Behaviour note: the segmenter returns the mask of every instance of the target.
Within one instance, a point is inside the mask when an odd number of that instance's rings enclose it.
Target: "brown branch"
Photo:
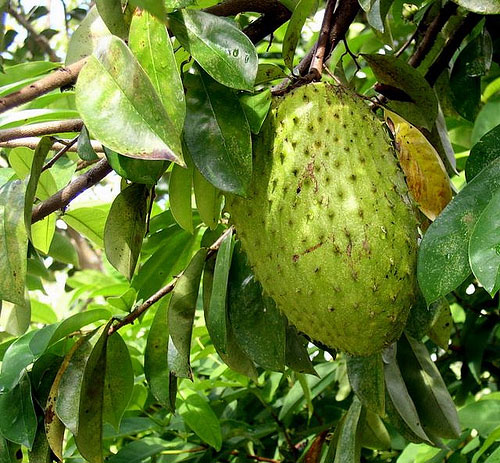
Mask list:
[[[35,150],[39,143],[40,138],[34,137],[28,137],[24,138],[2,142],[0,142],[0,148],[10,148],[25,147]],[[60,150],[72,142],[68,139],[61,139],[60,142],[56,142],[52,147],[53,150]],[[103,153],[104,151],[101,143],[94,140],[91,141],[92,147],[96,153]],[[70,152],[77,152],[77,146],[72,146],[67,150]]]
[[[50,61],[59,63],[60,59],[52,48],[47,38],[41,34],[37,33],[32,25],[26,17],[25,17],[13,7],[11,6],[6,10],[14,19],[30,33],[32,37],[38,45],[49,57]]]
[[[0,114],[8,110],[26,103],[57,88],[72,84],[76,81],[77,76],[87,59],[85,58],[66,67],[62,67],[57,69],[50,74],[31,84],[23,88],[0,99]]]
[[[271,463],[282,463],[281,460],[271,459],[272,458],[263,457],[256,455],[248,454],[246,455],[245,455],[247,459],[260,462]],[[239,451],[238,450],[234,450],[230,452],[230,454],[236,456],[241,455]]]
[[[311,75],[311,79],[316,80],[320,80],[321,78],[328,39],[330,35],[332,18],[336,3],[336,0],[328,0],[324,15],[319,37],[315,47],[309,70],[309,74]]]
[[[78,136],[74,137],[69,143],[58,151],[42,168],[42,172],[50,168],[66,153],[73,147],[78,140]]]
[[[40,203],[33,208],[32,217],[32,223],[39,221],[53,212],[64,208],[74,199],[84,191],[99,182],[110,173],[112,169],[106,159],[102,159],[93,167],[70,183],[65,187],[46,200]]]
[[[121,328],[126,325],[131,324],[145,312],[155,303],[174,290],[176,284],[179,278],[182,274],[182,271],[181,274],[173,278],[172,281],[160,289],[142,304],[138,306],[127,315],[109,328],[108,335],[112,334]],[[231,226],[210,246],[205,259],[207,260],[217,253],[218,250],[223,241],[229,234],[233,232],[233,227]]]
[[[443,28],[448,19],[456,12],[458,5],[450,0],[440,10],[432,22],[431,22],[417,48],[410,58],[408,62],[412,67],[418,67],[431,49],[432,48],[439,33]]]
[[[71,119],[67,120],[44,122],[25,126],[6,129],[0,129],[0,142],[2,142],[27,137],[50,135],[69,132],[79,132],[82,128],[84,122],[80,119]]]
[[[430,85],[433,86],[440,75],[448,66],[451,59],[460,46],[462,42],[484,16],[473,13],[469,13],[462,23],[448,39],[439,55],[429,68],[425,76]]]
[[[284,8],[272,14],[268,13],[264,14],[242,30],[255,45],[257,43],[272,33],[283,24],[290,19],[291,15],[290,10]]]

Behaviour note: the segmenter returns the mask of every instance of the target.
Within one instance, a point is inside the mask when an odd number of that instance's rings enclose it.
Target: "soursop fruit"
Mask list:
[[[398,165],[394,150],[380,123],[361,99],[344,88],[324,83],[317,83],[297,88],[284,96],[275,98],[261,132],[254,142],[254,171],[248,198],[229,195],[226,206],[255,273],[265,292],[275,300],[279,308],[298,329],[314,340],[354,355],[368,355],[378,352],[400,336],[416,294],[417,223],[402,172]]]

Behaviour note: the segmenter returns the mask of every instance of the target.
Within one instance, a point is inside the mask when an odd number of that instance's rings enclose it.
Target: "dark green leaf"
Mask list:
[[[175,448],[179,446],[179,442],[174,441],[172,442],[153,437],[147,436],[126,444],[115,454],[110,456],[109,463],[141,463],[149,459],[151,460],[155,455],[159,455],[162,451]],[[166,463],[173,463],[180,460],[172,460],[162,460]]]
[[[418,298],[411,310],[405,327],[405,331],[414,338],[420,340],[425,336],[429,334],[431,327],[436,321],[440,313],[444,298],[440,298],[439,300],[427,305],[423,297],[420,293]]]
[[[371,54],[373,55],[362,55],[369,64],[380,83],[386,85],[393,87],[405,93],[410,101],[398,101],[394,99],[389,101],[388,107],[413,124],[431,130],[436,119],[438,111],[437,99],[433,90],[427,82],[424,77],[402,59],[391,55]]]
[[[395,357],[396,344],[384,354],[384,375],[387,393],[386,400],[386,410],[390,421],[400,432],[407,430],[403,435],[413,442],[424,442],[431,443],[423,429],[413,401],[409,394],[408,390]]]
[[[490,294],[493,297],[500,288],[500,188],[493,197],[480,216],[471,235],[469,246],[469,255],[471,267],[474,274],[481,284]]]
[[[123,39],[127,39],[129,26],[127,23],[123,13],[121,0],[96,0],[96,6],[99,14],[111,33]]]
[[[240,102],[247,119],[249,123],[250,129],[254,134],[258,134],[267,115],[272,101],[272,98],[270,89],[266,89],[258,93],[249,95],[244,95],[240,97]]]
[[[83,160],[88,161],[92,161],[99,158],[98,157],[93,148],[91,143],[90,136],[88,130],[85,125],[82,128],[78,137],[77,145],[77,149],[79,157]]]
[[[292,71],[294,67],[293,62],[294,60],[295,50],[301,36],[302,29],[307,18],[315,13],[318,7],[318,0],[299,0],[294,9],[286,30],[286,31],[283,41],[283,49],[282,53],[283,59],[287,67]]]
[[[29,377],[27,373],[25,373],[15,388],[8,392],[0,393],[0,434],[8,440],[25,446],[31,449],[34,441],[37,427],[37,420],[31,393],[31,387]]]
[[[440,305],[439,315],[432,325],[429,334],[430,339],[440,347],[445,350],[448,349],[449,342],[453,326],[453,320],[449,303],[444,298],[437,302],[441,302]]]
[[[338,439],[334,463],[355,463],[360,461],[360,448],[361,444],[360,433],[361,429],[360,422],[362,415],[362,407],[361,403],[356,396],[355,396],[351,405],[342,424],[342,427]]]
[[[130,48],[150,79],[166,111],[177,130],[178,134],[182,132],[186,110],[184,91],[180,75],[177,66],[172,44],[163,21],[165,19],[163,2],[159,2],[155,0],[150,0],[146,2],[164,11],[153,12],[161,21],[157,20],[147,12],[136,10],[131,24],[129,40]]]
[[[215,229],[218,223],[220,215],[222,198],[220,191],[207,181],[197,168],[193,168],[193,186],[197,209],[203,222],[211,229]]]
[[[106,223],[104,234],[104,241],[106,256],[111,264],[121,273],[130,280],[133,276],[141,248],[146,229],[146,217],[148,210],[148,203],[149,189],[141,184],[132,184],[120,192],[113,202]]]
[[[490,98],[482,108],[474,122],[473,130],[471,136],[471,142],[473,145],[480,141],[482,137],[498,125],[500,124],[500,95],[495,95]]]
[[[106,351],[106,366],[104,386],[103,420],[108,422],[117,430],[119,430],[122,417],[126,409],[132,394],[134,383],[134,373],[130,356],[127,346],[119,333],[114,333],[107,342]]]
[[[0,274],[0,299],[9,301],[20,306],[25,306],[25,281],[27,269],[27,259],[28,239],[23,214],[26,183],[16,180],[5,184],[0,189],[0,266],[2,270]]]
[[[391,446],[391,440],[388,432],[383,422],[379,416],[367,409],[364,419],[361,424],[361,445],[364,447],[377,450],[388,450]]]
[[[381,354],[377,353],[366,357],[347,356],[347,370],[350,383],[354,391],[361,402],[366,408],[380,415],[384,416],[385,406],[385,393],[384,370]]]
[[[397,359],[402,375],[422,422],[423,429],[427,435],[445,438],[455,438],[459,436],[460,430],[456,408],[449,394],[445,384],[437,368],[431,359],[424,345],[404,335],[398,343]]]
[[[307,374],[317,375],[317,374],[311,361],[307,349],[307,340],[297,332],[296,328],[292,325],[287,325],[286,330],[285,362],[286,365],[295,371],[301,373],[309,373]]]
[[[234,250],[232,258],[228,284],[227,307],[229,320],[236,339],[243,351],[256,363],[267,369],[278,371],[284,371],[286,335],[285,334],[286,320],[280,312],[272,299],[263,295],[262,287],[255,277],[247,262],[247,258],[238,242]]]
[[[158,182],[158,181],[168,167],[170,163],[169,161],[136,159],[121,155],[110,149],[104,147],[104,151],[110,165],[117,174],[126,179],[132,182],[149,185],[153,185]]]
[[[473,146],[467,159],[465,170],[467,182],[469,182],[490,163],[497,158],[500,157],[500,124],[486,134]]]
[[[205,320],[207,328],[213,343],[217,350],[226,353],[227,333],[227,317],[226,302],[228,282],[233,247],[232,230],[223,240],[218,251],[214,270],[214,274],[209,305],[205,309]]]
[[[206,399],[195,393],[192,393],[184,400],[179,408],[179,413],[182,417],[184,421],[202,440],[219,451],[222,444],[222,435],[219,421]]]
[[[48,443],[43,424],[41,422],[38,426],[35,438],[33,445],[32,450],[28,452],[29,462],[32,463],[52,463],[51,450]]]
[[[252,159],[251,136],[249,125],[238,99],[234,93],[216,82],[200,69],[194,74],[185,75],[185,85],[187,89],[187,109],[185,132],[185,140],[195,165],[206,178],[219,189],[239,194],[244,194],[251,177],[252,167]]]
[[[224,19],[199,10],[184,9],[168,15],[171,29],[176,38],[210,76],[227,87],[244,90],[252,90],[257,72],[258,60],[255,48],[247,36],[229,22]]]
[[[483,14],[500,14],[500,5],[497,0],[453,0],[459,5],[467,9],[476,13]]]
[[[170,302],[168,313],[168,322],[170,338],[168,349],[168,367],[170,372],[178,377],[183,377],[192,378],[189,356],[190,354],[192,330],[201,277],[207,252],[206,248],[202,248],[195,255],[186,269],[179,278],[174,289]]]
[[[255,81],[255,85],[257,85],[269,82],[278,79],[286,78],[286,74],[281,67],[275,64],[271,63],[262,63],[264,64],[259,64],[258,69],[257,75]]]
[[[146,348],[144,356],[144,371],[151,392],[158,402],[163,406],[173,412],[175,411],[175,399],[177,388],[177,379],[172,376],[169,370],[167,361],[168,357],[168,342],[169,338],[168,323],[168,299],[164,298],[160,303],[150,328],[147,340]]]
[[[112,150],[133,158],[168,160],[183,164],[181,144],[177,130],[163,106],[147,75],[123,41],[112,35],[101,40],[97,51],[88,60],[84,67],[80,72],[76,88],[76,105],[88,129],[95,137]]]
[[[38,144],[36,149],[35,149],[33,161],[31,167],[31,171],[27,185],[25,195],[24,218],[28,236],[31,238],[31,222],[32,210],[38,184],[45,159],[53,144],[53,139],[50,137],[43,137]]]
[[[420,246],[417,270],[419,283],[427,303],[431,303],[454,289],[467,278],[471,271],[469,263],[468,246],[469,240],[477,221],[495,193],[500,187],[500,158],[498,158],[472,180],[453,200],[438,217],[425,234]]]
[[[186,168],[174,165],[171,172],[169,184],[169,196],[170,208],[173,216],[180,226],[189,233],[193,233],[193,221],[191,204],[193,176],[193,168],[191,164]]]
[[[7,440],[3,438],[5,437],[0,436],[0,463],[14,463],[14,462],[11,458],[10,451]]]

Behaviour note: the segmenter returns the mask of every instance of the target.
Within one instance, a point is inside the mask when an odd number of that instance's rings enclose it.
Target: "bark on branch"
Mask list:
[[[74,199],[84,191],[99,182],[111,172],[111,167],[106,159],[102,159],[93,167],[70,183],[65,187],[46,200],[42,202],[33,208],[32,217],[32,223],[39,221],[53,212],[64,208]]]
[[[0,130],[0,142],[4,142],[21,138],[49,135],[70,132],[79,132],[82,128],[84,122],[80,119],[70,119],[68,120],[47,122]]]
[[[38,145],[40,141],[40,138],[34,137],[26,137],[13,140],[6,141],[4,142],[0,142],[0,148],[9,148],[26,147],[34,150]],[[52,150],[59,150],[63,148],[72,141],[68,139],[61,139],[61,142],[55,142],[52,147]],[[104,151],[101,143],[94,140],[91,140],[92,147],[96,153],[103,153]],[[66,151],[71,152],[77,152],[77,146],[73,145]]]

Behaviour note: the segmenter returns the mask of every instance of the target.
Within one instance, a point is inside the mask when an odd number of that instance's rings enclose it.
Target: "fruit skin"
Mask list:
[[[254,174],[247,198],[229,195],[226,206],[251,264],[265,291],[298,329],[312,338],[328,346],[361,356],[378,352],[399,338],[416,294],[417,223],[404,179],[391,144],[381,125],[362,100],[346,89],[324,83],[317,83],[297,88],[283,97],[275,98],[261,132],[254,142]]]

